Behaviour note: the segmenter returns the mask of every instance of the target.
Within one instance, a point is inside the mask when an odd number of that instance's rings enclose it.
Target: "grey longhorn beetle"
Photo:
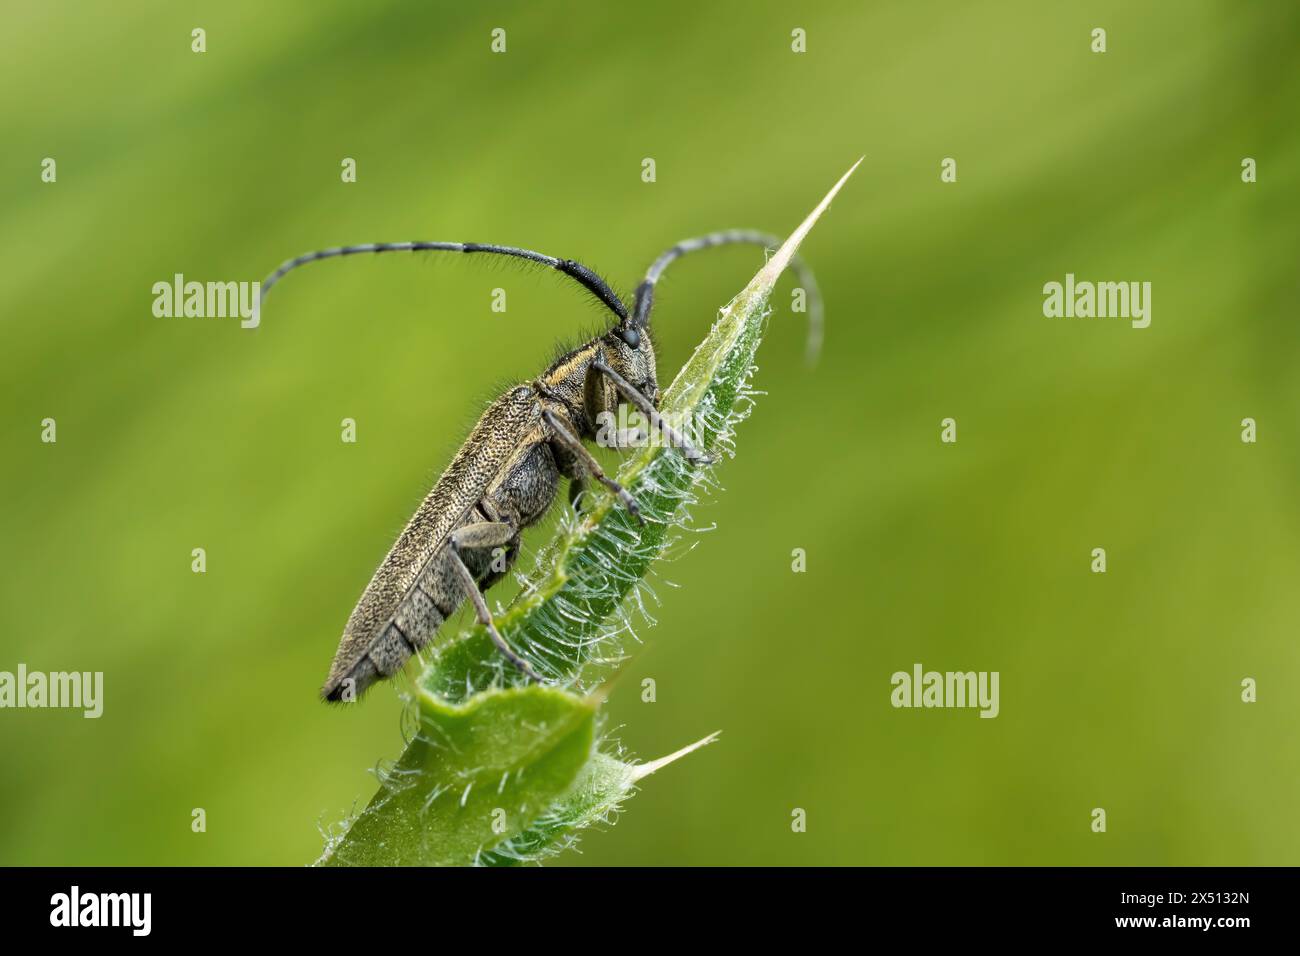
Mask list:
[[[688,253],[728,244],[755,244],[774,250],[782,240],[759,232],[732,229],[680,242],[655,259],[636,291],[631,312],[601,277],[580,263],[520,248],[488,244],[441,242],[372,243],[323,249],[284,262],[261,286],[261,298],[291,270],[314,261],[363,253],[436,251],[511,257],[549,267],[577,282],[617,318],[614,327],[560,356],[537,379],[511,388],[490,403],[451,462],[415,512],[369,582],[349,618],[321,694],[326,701],[353,701],[374,682],[395,675],[414,652],[431,642],[437,630],[468,598],[499,651],[531,681],[543,681],[531,664],[511,648],[497,629],[483,592],[506,575],[518,555],[522,530],[540,521],[557,496],[560,476],[570,479],[570,501],[575,504],[590,479],[608,487],[638,521],[642,521],[637,501],[605,472],[583,442],[595,439],[604,413],[615,413],[623,402],[633,407],[689,462],[706,464],[712,461],[658,414],[659,391],[650,321],[655,286],[669,264]],[[790,261],[809,299],[810,354],[820,339],[821,301],[813,275],[797,257]]]

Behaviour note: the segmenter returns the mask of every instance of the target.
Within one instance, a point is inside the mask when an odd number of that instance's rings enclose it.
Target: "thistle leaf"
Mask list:
[[[383,774],[381,789],[337,845],[328,847],[320,863],[328,865],[452,865],[473,863],[480,853],[525,832],[534,822],[569,791],[592,758],[597,701],[552,688],[532,686],[485,691],[462,704],[450,704],[421,691],[416,704],[419,717],[418,731],[395,766]]]
[[[598,751],[596,741],[597,698],[590,693],[622,657],[622,641],[631,626],[628,608],[642,606],[646,573],[678,533],[690,529],[690,509],[711,482],[712,467],[689,463],[677,450],[656,441],[626,460],[615,479],[637,499],[646,523],[641,527],[609,493],[596,494],[581,517],[571,520],[540,555],[535,571],[511,606],[495,616],[501,633],[553,686],[531,686],[502,658],[482,626],[467,627],[442,647],[418,678],[414,704],[419,728],[376,795],[343,836],[332,838],[320,862],[328,865],[443,864],[507,864],[538,860],[571,845],[580,830],[611,818],[644,775],[712,740],[713,736],[659,761],[635,766]],[[735,425],[749,413],[748,385],[773,286],[805,236],[858,164],[853,166],[721,314],[661,398],[660,412],[696,446],[718,459],[732,455]]]
[[[539,862],[573,845],[580,831],[594,825],[611,824],[623,801],[631,795],[640,780],[717,739],[719,734],[715,733],[665,757],[643,764],[628,763],[607,754],[595,753],[579,776],[572,789],[545,814],[535,820],[527,830],[481,855],[479,862],[485,865],[506,866],[529,862]]]
[[[560,684],[580,681],[588,663],[617,663],[631,621],[623,611],[628,597],[638,606],[646,573],[680,530],[689,528],[689,511],[711,479],[712,468],[689,463],[678,451],[656,442],[624,462],[615,478],[639,502],[646,525],[640,527],[611,493],[600,491],[579,520],[572,522],[538,558],[537,571],[511,606],[495,618],[501,634],[546,678]],[[718,320],[662,395],[660,413],[678,425],[696,447],[721,458],[733,454],[734,428],[749,412],[748,384],[772,289],[805,236],[856,167],[855,163],[744,289],[720,312]],[[500,683],[520,683],[524,680],[495,649],[485,629],[475,624],[444,645],[418,680],[424,688],[454,700]],[[588,684],[605,676],[597,669]]]

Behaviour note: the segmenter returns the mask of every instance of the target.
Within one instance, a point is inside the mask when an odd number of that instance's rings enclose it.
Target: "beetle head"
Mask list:
[[[603,338],[605,360],[610,367],[657,406],[659,397],[654,348],[648,327],[638,327],[628,322],[615,327]]]

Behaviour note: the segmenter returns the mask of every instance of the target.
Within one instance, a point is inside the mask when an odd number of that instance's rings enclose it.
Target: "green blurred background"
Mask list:
[[[380,558],[497,384],[540,371],[554,343],[600,320],[587,302],[554,276],[454,258],[368,257],[310,267],[278,289],[254,333],[229,320],[153,318],[151,285],[178,272],[197,280],[259,279],[288,255],[339,243],[418,238],[508,242],[581,259],[629,291],[656,253],[682,237],[729,226],[788,232],[859,154],[867,159],[804,247],[828,298],[827,350],[815,371],[803,367],[803,326],[782,283],[755,385],[766,392],[719,476],[728,489],[698,515],[718,528],[664,573],[675,582],[609,702],[609,727],[632,753],[651,759],[719,728],[722,741],[649,780],[614,828],[590,834],[563,862],[662,864],[1300,864],[1296,640],[1300,618],[1300,342],[1295,305],[1300,146],[1296,123],[1300,19],[1294,2],[912,3],[422,4],[6,4],[0,46],[0,320],[3,324],[0,669],[104,670],[106,714],[96,722],[69,711],[0,711],[0,864],[302,864],[319,853],[318,828],[372,795],[371,766],[398,753],[400,698],[385,685],[358,708],[326,708],[315,697],[349,610]],[[656,318],[665,383],[762,256],[742,247],[683,260],[661,287]],[[1001,715],[891,709],[889,676],[913,665],[1001,672]],[[1152,281],[1153,324],[1043,318],[1041,285],[1069,271],[1083,279]],[[1108,549],[1108,574],[1089,573],[1091,548]],[[939,421],[957,419],[959,443],[940,444]],[[958,183],[940,183],[940,159],[958,159]],[[358,420],[358,444],[340,442],[341,418]],[[340,183],[342,157],[358,160],[358,183]],[[58,444],[39,442],[44,417],[58,419]],[[1259,702],[1239,701],[1241,678],[1258,680]],[[1090,832],[1091,808],[1108,810],[1108,833]],[[495,26],[508,29],[506,55],[488,51]],[[208,573],[190,573],[193,547],[207,548]],[[1258,160],[1259,183],[1240,182],[1244,156]],[[1108,53],[1089,52],[1095,26],[1108,29]],[[1239,440],[1244,416],[1258,420],[1258,444]],[[191,28],[207,29],[207,53],[190,52]],[[207,809],[208,832],[191,833],[191,808]],[[489,310],[495,286],[509,291],[506,315]],[[39,181],[45,156],[58,160],[57,184]],[[791,53],[792,28],[807,30],[808,53]],[[807,549],[808,573],[790,572],[794,547]],[[808,811],[807,833],[790,832],[793,807]],[[645,676],[657,679],[657,703],[639,700]],[[657,160],[657,183],[641,182],[642,158]]]

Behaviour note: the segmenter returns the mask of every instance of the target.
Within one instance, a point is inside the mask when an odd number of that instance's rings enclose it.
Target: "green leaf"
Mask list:
[[[450,704],[421,691],[418,696],[419,727],[396,766],[383,775],[383,786],[340,841],[327,849],[321,861],[325,865],[463,865],[475,862],[480,852],[522,833],[570,790],[592,757],[596,700],[545,686],[489,690],[462,704]]]
[[[606,754],[595,753],[568,794],[524,832],[481,856],[480,861],[483,865],[506,866],[527,862],[538,862],[567,848],[575,842],[577,833],[593,825],[611,823],[621,804],[632,792],[640,780],[682,757],[716,740],[719,734],[715,733],[672,754],[646,764],[630,764]]]
[[[582,517],[571,520],[539,558],[536,572],[509,608],[495,616],[501,632],[554,686],[530,686],[494,647],[484,627],[472,625],[442,646],[417,680],[415,707],[419,729],[394,767],[382,776],[382,788],[344,834],[330,839],[320,863],[331,865],[389,865],[508,864],[541,859],[570,845],[580,830],[611,818],[642,777],[715,738],[710,737],[652,764],[634,765],[595,751],[596,698],[573,690],[596,685],[608,668],[620,658],[622,638],[629,628],[628,605],[639,606],[651,564],[689,523],[690,509],[710,482],[712,467],[690,464],[677,450],[655,443],[629,458],[615,477],[639,502],[646,524],[640,527],[609,493],[596,495]],[[748,385],[773,286],[807,233],[858,164],[854,165],[739,295],[731,301],[664,394],[659,409],[697,447],[723,459],[733,452],[734,428],[750,409]]]
[[[596,493],[586,513],[563,529],[555,542],[540,554],[535,573],[509,608],[495,617],[499,629],[509,643],[528,658],[542,675],[557,683],[577,682],[589,661],[613,663],[620,659],[622,640],[631,628],[624,602],[640,606],[646,572],[680,531],[689,528],[689,511],[711,479],[711,468],[691,464],[677,451],[656,443],[625,461],[615,479],[637,499],[647,524],[641,528],[609,492]],[[733,454],[734,427],[749,413],[749,382],[771,291],[805,236],[858,164],[853,166],[743,290],[721,311],[717,321],[662,396],[660,410],[670,421],[693,423],[682,428],[696,447],[723,458]],[[424,688],[450,699],[460,699],[492,685],[522,683],[524,678],[497,653],[485,629],[474,624],[443,645],[418,680]]]

